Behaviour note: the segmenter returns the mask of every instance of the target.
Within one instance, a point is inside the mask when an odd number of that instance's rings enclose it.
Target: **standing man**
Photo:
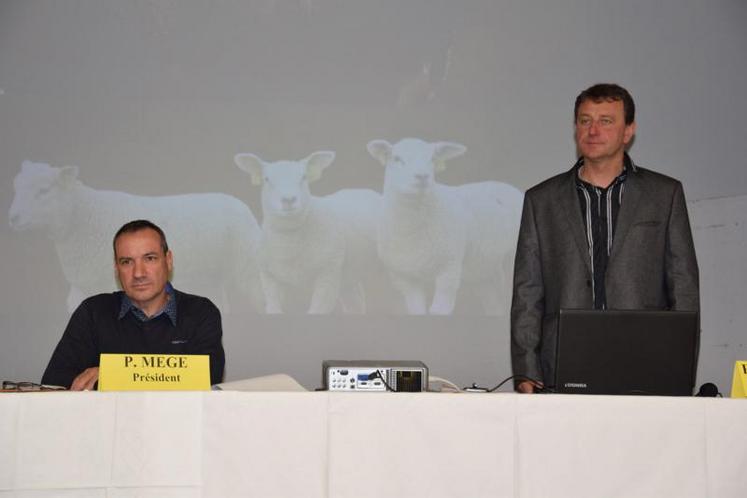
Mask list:
[[[164,233],[159,227],[147,220],[134,220],[119,228],[113,240],[114,267],[123,291],[93,296],[83,301],[73,314],[42,378],[42,383],[68,387],[72,390],[92,389],[98,379],[99,354],[104,353],[207,354],[210,358],[211,385],[221,382],[225,359],[221,341],[222,333],[220,312],[214,304],[206,298],[181,292],[173,288],[168,280],[173,268],[172,254],[168,247]]]
[[[553,385],[558,313],[560,309],[665,309],[699,311],[699,290],[698,269],[682,185],[676,179],[636,166],[625,151],[636,131],[634,102],[628,91],[616,84],[597,84],[583,91],[576,99],[574,111],[575,140],[580,158],[570,171],[555,176],[530,189],[525,196],[516,256],[511,314],[511,348],[513,373],[538,381],[519,379],[516,383],[517,391],[527,393],[544,384]]]

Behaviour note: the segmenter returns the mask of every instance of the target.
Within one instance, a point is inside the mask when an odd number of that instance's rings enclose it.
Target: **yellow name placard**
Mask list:
[[[747,361],[736,361],[734,368],[732,387],[730,397],[733,398],[747,398]]]
[[[151,391],[174,390],[210,390],[209,355],[118,354],[100,354],[98,391]]]

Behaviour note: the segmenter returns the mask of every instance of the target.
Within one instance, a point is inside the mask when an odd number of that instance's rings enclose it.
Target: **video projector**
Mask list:
[[[387,385],[395,392],[422,392],[428,390],[428,370],[425,364],[419,361],[388,361],[358,360],[350,361],[324,360],[322,367],[322,380],[323,388],[328,391],[365,392],[384,392],[388,390]]]

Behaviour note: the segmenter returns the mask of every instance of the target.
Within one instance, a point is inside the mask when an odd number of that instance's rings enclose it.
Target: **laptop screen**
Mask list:
[[[555,391],[562,393],[587,394],[638,394],[691,396],[694,388],[699,330],[697,312],[669,311],[561,310],[559,315],[557,345]]]

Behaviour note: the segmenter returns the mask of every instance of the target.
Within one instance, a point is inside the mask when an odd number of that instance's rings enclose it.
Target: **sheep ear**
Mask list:
[[[302,161],[306,164],[306,177],[308,182],[311,183],[321,178],[323,170],[327,168],[335,159],[335,152],[331,151],[318,151],[311,154]]]
[[[59,169],[59,179],[61,183],[67,185],[71,183],[78,178],[79,170],[77,166],[65,166]]]
[[[367,149],[370,155],[381,163],[382,165],[386,166],[391,158],[392,146],[388,141],[384,140],[372,140],[367,145]]]
[[[435,144],[435,148],[433,156],[433,161],[437,171],[443,171],[446,167],[445,162],[461,155],[466,152],[466,147],[460,144],[452,142],[439,142]]]
[[[235,155],[234,160],[236,165],[242,170],[250,175],[252,184],[256,186],[262,185],[263,181],[263,161],[256,155],[249,153],[242,153]]]

